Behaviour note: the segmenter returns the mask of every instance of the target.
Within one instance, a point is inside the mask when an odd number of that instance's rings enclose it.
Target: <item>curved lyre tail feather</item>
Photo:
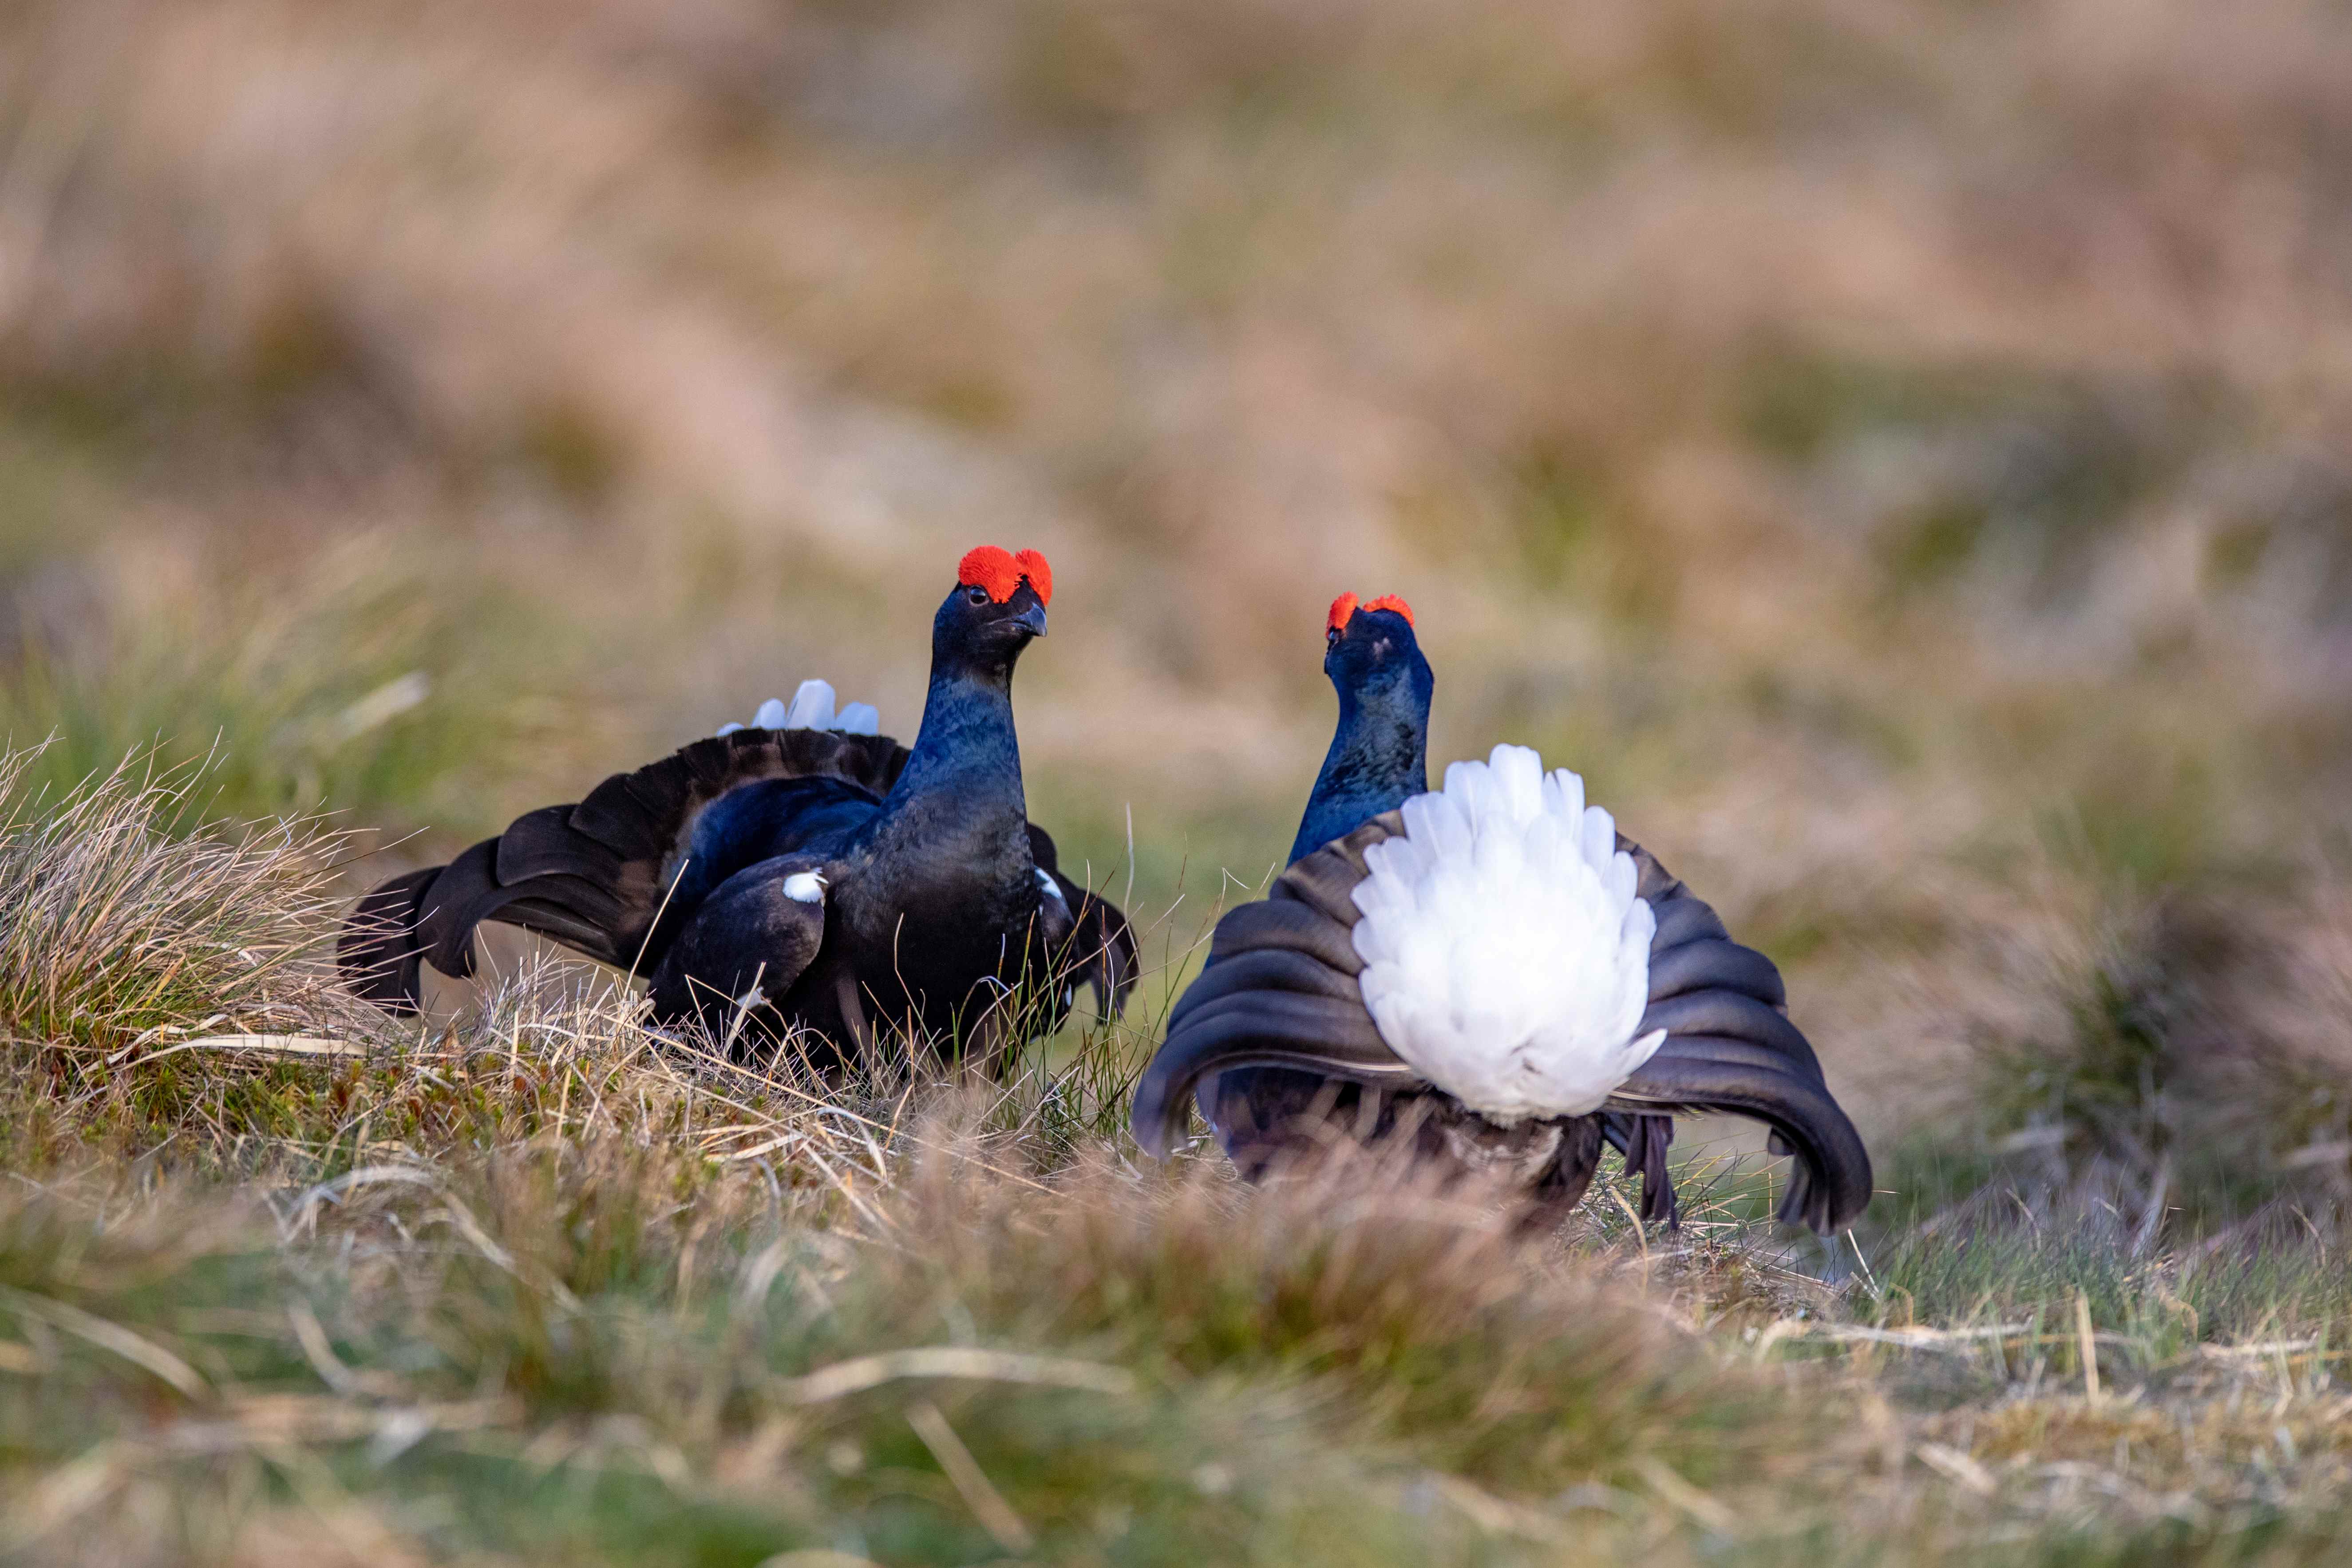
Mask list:
[[[347,920],[338,948],[339,968],[357,993],[395,1012],[415,1012],[420,1001],[421,962],[458,979],[472,975],[475,928],[490,919],[532,930],[593,959],[649,973],[680,924],[678,909],[664,917],[664,901],[696,820],[713,801],[739,786],[767,780],[807,779],[812,786],[873,802],[887,794],[909,753],[893,739],[826,731],[749,729],[695,742],[646,766],[606,778],[582,801],[526,813],[498,837],[475,844],[446,865],[395,878],[365,896]]]
[[[1786,989],[1777,968],[1764,955],[1731,941],[1718,916],[1644,850],[1620,837],[1642,873],[1638,892],[1652,904],[1658,923],[1651,952],[1649,1004],[1638,1028],[1667,1030],[1665,1042],[1608,1101],[1611,1137],[1632,1168],[1644,1169],[1644,1218],[1673,1217],[1675,1203],[1665,1174],[1665,1150],[1674,1114],[1736,1114],[1772,1128],[1771,1152],[1794,1158],[1778,1217],[1827,1234],[1849,1225],[1871,1201],[1872,1167],[1859,1134],[1830,1092],[1814,1051],[1786,1013]],[[1626,1142],[1620,1144],[1613,1126],[1626,1122]],[[1653,1194],[1659,1195],[1661,1212],[1649,1213]]]
[[[1139,1144],[1162,1158],[1183,1138],[1195,1093],[1221,1074],[1255,1068],[1290,1069],[1320,1079],[1369,1086],[1426,1087],[1417,1074],[1384,1043],[1363,1004],[1358,979],[1364,966],[1349,936],[1358,913],[1347,893],[1365,874],[1362,849],[1388,837],[1397,820],[1391,813],[1297,861],[1276,879],[1265,899],[1235,907],[1218,921],[1204,969],[1171,1011],[1164,1042],[1139,1082],[1130,1122]]]
[[[420,994],[423,951],[416,934],[423,917],[423,895],[446,868],[436,866],[419,869],[384,882],[363,896],[345,921],[337,946],[338,966],[347,984],[361,998],[396,1012],[414,1012]]]
[[[1828,1235],[1851,1224],[1870,1203],[1872,1176],[1869,1157],[1855,1128],[1819,1079],[1749,1041],[1717,1037],[1670,1035],[1656,1053],[1611,1098],[1611,1110],[1643,1114],[1729,1113],[1765,1122],[1773,1130],[1772,1152],[1794,1156],[1787,1187],[1778,1210],[1779,1218]]]
[[[1288,1067],[1348,1083],[1421,1087],[1422,1079],[1384,1045],[1360,1005],[1294,991],[1270,990],[1236,996],[1216,1006],[1200,1009],[1154,1058],[1139,1086],[1131,1123],[1139,1142],[1156,1156],[1165,1158],[1184,1137],[1195,1089],[1204,1079],[1244,1067]]]

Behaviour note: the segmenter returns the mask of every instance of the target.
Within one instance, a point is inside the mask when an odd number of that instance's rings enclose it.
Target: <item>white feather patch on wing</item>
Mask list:
[[[1564,769],[1546,776],[1536,751],[1503,744],[1484,763],[1454,763],[1441,792],[1414,796],[1402,807],[1405,832],[1366,850],[1367,875],[1351,894],[1361,913],[1352,942],[1366,964],[1359,984],[1383,1041],[1430,1082],[1496,1121],[1590,1113],[1654,1052],[1665,1032],[1634,1037],[1648,1000],[1648,956],[1656,917],[1635,891],[1639,875],[1630,856],[1616,850],[1614,823],[1606,810],[1586,806],[1581,779]]]
[[[783,880],[782,890],[787,898],[804,904],[823,903],[826,879],[816,871],[803,871],[788,875]]]
[[[1045,895],[1066,905],[1066,899],[1054,877],[1043,868],[1034,868],[1034,873]]]

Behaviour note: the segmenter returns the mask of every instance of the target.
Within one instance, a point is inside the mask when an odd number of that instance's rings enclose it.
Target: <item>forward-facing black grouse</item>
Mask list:
[[[1540,1215],[1560,1213],[1582,1198],[1606,1141],[1643,1173],[1643,1217],[1674,1217],[1666,1156],[1674,1114],[1727,1111],[1767,1122],[1774,1152],[1796,1156],[1780,1216],[1827,1233],[1852,1221],[1871,1195],[1867,1152],[1827,1088],[1811,1046],[1787,1018],[1782,981],[1769,959],[1731,941],[1717,915],[1583,798],[1573,774],[1543,775],[1533,752],[1502,746],[1489,763],[1455,763],[1442,795],[1427,794],[1423,759],[1432,678],[1403,602],[1341,597],[1328,620],[1326,667],[1340,694],[1340,724],[1307,808],[1290,866],[1262,900],[1237,907],[1219,921],[1205,970],[1180,1000],[1134,1103],[1134,1131],[1147,1149],[1164,1155],[1181,1136],[1196,1086],[1203,1116],[1246,1174],[1339,1141],[1407,1145],[1445,1169],[1514,1172]]]
[[[812,1053],[824,1065],[887,1032],[914,1031],[989,1057],[1059,1023],[1081,983],[1115,1012],[1133,982],[1136,949],[1123,913],[1060,873],[1051,837],[1027,820],[1009,685],[1017,658],[1045,629],[1053,581],[1043,555],[984,546],[968,553],[933,622],[933,669],[915,747],[871,732],[870,711],[847,721],[860,730],[736,728],[598,785],[583,802],[535,810],[449,863],[390,880],[362,900],[347,924],[338,957],[359,994],[397,1011],[418,1006],[421,962],[456,977],[472,974],[474,929],[485,920],[512,923],[648,979],[657,1019],[698,1019],[726,1038],[777,1038],[797,1026],[824,1037]]]

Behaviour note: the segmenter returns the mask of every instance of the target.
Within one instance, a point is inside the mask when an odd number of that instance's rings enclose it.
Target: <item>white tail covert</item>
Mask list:
[[[1648,998],[1648,959],[1656,917],[1635,891],[1639,875],[1631,856],[1618,850],[1611,814],[1585,804],[1582,780],[1565,769],[1546,775],[1535,750],[1500,744],[1486,762],[1456,762],[1446,769],[1443,791],[1413,796],[1402,808],[1405,832],[1366,849],[1368,874],[1351,894],[1362,916],[1353,929],[1363,999],[1384,1042],[1427,1080],[1496,1122],[1589,1114],[1650,1058],[1666,1032],[1635,1037]]]

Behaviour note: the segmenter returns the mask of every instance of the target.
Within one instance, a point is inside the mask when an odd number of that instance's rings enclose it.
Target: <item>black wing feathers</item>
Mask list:
[[[416,1007],[419,958],[455,976],[471,974],[474,928],[490,919],[524,926],[609,964],[649,966],[660,957],[656,928],[679,856],[701,811],[734,788],[771,779],[835,778],[878,799],[889,790],[908,753],[891,738],[807,730],[745,730],[696,742],[642,768],[608,777],[579,803],[528,812],[498,837],[473,846],[446,866],[398,879],[364,898],[348,924],[339,955],[346,978],[367,997],[401,1012]],[[664,919],[660,934],[666,939],[683,921]]]
[[[1124,911],[1060,871],[1057,847],[1048,831],[1031,821],[1027,828],[1034,864],[1052,879],[1071,915],[1071,931],[1056,942],[1049,962],[1055,972],[1066,975],[1071,984],[1088,985],[1094,993],[1098,1011],[1113,1015],[1120,1010],[1139,973],[1139,952]]]
[[[1184,993],[1168,1020],[1171,1029],[1182,1026],[1199,1008],[1234,994],[1261,991],[1287,991],[1346,1000],[1360,1000],[1360,989],[1356,979],[1305,953],[1276,949],[1240,952],[1204,971]]]
[[[1658,923],[1653,943],[1653,952],[1702,941],[1728,941],[1728,933],[1720,919],[1711,908],[1682,889],[1665,899],[1652,901]]]
[[[1266,896],[1265,903],[1302,903],[1350,930],[1360,914],[1352,900],[1353,889],[1367,873],[1360,849],[1379,839],[1371,838],[1352,851],[1336,845],[1301,858],[1276,879]],[[1362,964],[1351,957],[1349,973],[1360,973]],[[1355,842],[1353,837],[1339,843],[1342,847]]]
[[[1418,1085],[1418,1077],[1387,1047],[1358,997],[1337,998],[1303,989],[1238,992],[1195,1009],[1181,1027],[1173,1026],[1139,1082],[1131,1118],[1134,1133],[1146,1149],[1163,1158],[1182,1139],[1195,1090],[1206,1078],[1237,1068],[1268,1067],[1301,1069],[1354,1084]],[[1314,962],[1296,954],[1285,954],[1302,963]]]
[[[1365,965],[1353,948],[1349,936],[1351,925],[1344,925],[1313,906],[1298,900],[1269,899],[1240,905],[1221,919],[1213,932],[1208,963],[1213,965],[1242,952],[1276,949],[1297,952],[1351,978],[1360,973]]]
[[[739,876],[722,884],[704,907],[708,917],[689,922],[648,977],[656,1018],[697,1017],[715,1037],[730,1040],[748,1021],[758,1019],[761,1037],[781,1037],[785,1024],[772,999],[787,994],[814,960],[824,938],[825,916],[823,904],[793,900],[783,889],[792,872],[817,869],[819,860],[799,856],[762,865],[762,875]]]
[[[504,901],[495,877],[496,838],[474,844],[454,859],[424,893],[416,934],[428,962],[446,973],[465,978],[473,973],[471,938],[475,925]]]
[[[1639,1027],[1643,1034],[1663,1027],[1672,1036],[1719,1036],[1747,1041],[1800,1065],[1810,1077],[1821,1078],[1817,1059],[1806,1038],[1781,1012],[1743,994],[1727,989],[1711,988],[1688,991],[1650,1003]]]
[[[704,897],[717,892],[735,865],[696,865],[683,881],[681,861],[709,806],[742,789],[790,789],[790,797],[755,804],[756,832],[719,834],[745,864],[792,852],[797,843],[853,819],[889,792],[909,753],[890,738],[806,730],[746,730],[693,743],[645,767],[606,778],[581,802],[527,812],[498,837],[469,847],[448,865],[408,874],[369,893],[348,921],[338,955],[345,977],[362,996],[395,1011],[414,1011],[419,1000],[420,962],[460,978],[472,974],[474,931],[491,919],[525,927],[605,963],[654,974]],[[1057,918],[1048,960],[1059,978],[1092,987],[1102,1011],[1117,1013],[1139,973],[1137,942],[1121,910],[1061,874],[1052,837],[1033,824],[1029,829],[1034,859],[1053,879],[1069,915],[1066,931]],[[746,902],[746,921],[797,933],[797,910]],[[665,971],[668,994],[686,983]]]
[[[1072,984],[1087,985],[1093,990],[1098,1011],[1110,1016],[1120,1011],[1139,973],[1139,950],[1129,921],[1121,910],[1049,867],[1046,870],[1063,894],[1063,901],[1072,912],[1072,930],[1054,957],[1055,967]],[[1032,833],[1042,835],[1033,825]]]

